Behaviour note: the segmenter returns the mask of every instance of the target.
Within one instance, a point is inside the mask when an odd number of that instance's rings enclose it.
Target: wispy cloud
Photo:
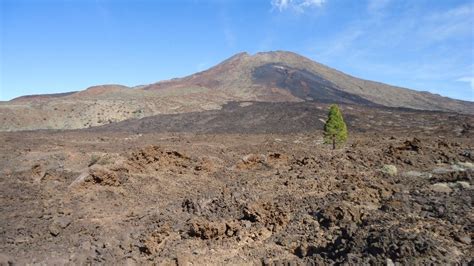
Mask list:
[[[472,39],[474,33],[472,30],[472,25],[474,14],[474,10],[472,6],[468,4],[441,11],[429,13],[421,12],[415,9],[407,9],[398,14],[395,19],[391,16],[386,16],[395,10],[390,10],[389,6],[390,0],[369,0],[367,6],[369,15],[360,19],[354,21],[347,27],[343,30],[332,36],[324,36],[325,41],[322,45],[327,47],[328,56],[336,56],[335,52],[340,52],[339,55],[344,55],[345,52],[353,53],[355,49],[360,47],[368,53],[372,53],[376,50],[397,49],[408,47],[410,51],[417,51],[428,48],[435,50],[442,49],[447,46],[442,42],[451,42],[456,39],[463,38],[467,38]],[[371,13],[377,9],[377,14]],[[437,45],[441,47],[433,47]]]
[[[230,48],[234,48],[236,46],[237,40],[237,36],[234,30],[232,18],[228,11],[226,5],[222,5],[220,10],[219,17],[220,24],[222,28],[223,38],[224,41],[226,46]]]
[[[472,17],[474,16],[474,10],[472,5],[466,4],[445,11],[432,14],[424,18],[423,23],[424,28],[420,28],[422,29],[429,39],[437,41],[455,37],[467,34],[471,34],[473,33],[472,29],[473,23]]]
[[[227,46],[233,48],[235,46],[236,42],[236,37],[234,33],[230,28],[231,27],[227,27],[224,29],[224,33],[225,41]]]
[[[474,93],[474,76],[466,76],[468,77],[463,77],[456,80],[456,81],[461,82],[465,82],[470,83],[471,89],[472,90],[471,93]]]
[[[390,4],[391,0],[369,0],[368,2],[367,9],[369,12],[370,13],[376,13],[380,12],[384,9]]]
[[[354,75],[417,89],[429,89],[448,96],[472,100],[474,99],[474,81],[472,61],[472,45],[467,45],[473,38],[472,24],[474,15],[474,7],[469,4],[460,5],[445,9],[428,10],[410,2],[397,3],[389,0],[367,0],[367,14],[356,19],[342,30],[336,33],[311,40],[308,50],[313,51],[315,59],[324,63],[345,69]],[[446,88],[456,88],[457,92]]]
[[[304,12],[305,9],[310,8],[320,7],[327,1],[325,0],[272,0],[271,3],[273,8],[280,10],[278,11],[291,10],[299,12]]]

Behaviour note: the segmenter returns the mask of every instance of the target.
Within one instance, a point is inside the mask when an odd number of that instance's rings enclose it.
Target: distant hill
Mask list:
[[[95,86],[82,91],[58,94],[27,96],[20,97],[8,102],[0,102],[0,130],[7,131],[45,129],[71,129],[84,128],[108,124],[134,118],[140,118],[162,114],[174,114],[221,109],[226,103],[236,101],[277,102],[296,102],[311,101],[323,103],[343,103],[371,107],[398,107],[425,110],[474,114],[474,102],[456,100],[425,92],[421,92],[357,78],[348,75],[291,52],[277,51],[252,54],[240,53],[205,71],[185,77],[130,88],[119,85],[105,85]]]

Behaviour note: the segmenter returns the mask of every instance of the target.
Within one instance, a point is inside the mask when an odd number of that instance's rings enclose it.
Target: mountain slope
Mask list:
[[[426,110],[432,110],[474,114],[474,103],[451,99],[425,92],[420,92],[356,78],[335,70],[294,53],[278,51],[254,54],[240,53],[205,71],[184,77],[131,88],[119,85],[104,85],[91,87],[83,91],[50,95],[24,96],[8,102],[0,103],[0,130],[6,131],[44,129],[69,129],[82,128],[107,124],[133,118],[139,118],[161,114],[173,114],[221,109],[224,104],[233,101],[282,102],[292,102],[313,101],[327,103],[342,103],[371,106],[399,107]]]
[[[289,92],[297,98],[287,97],[287,100],[309,100],[337,102],[351,102],[365,104],[371,103],[390,107],[401,107],[425,110],[432,110],[449,111],[474,114],[474,106],[472,102],[456,100],[425,92],[421,92],[356,78],[313,61],[297,54],[290,52],[277,51],[273,52],[258,53],[252,56],[246,53],[239,54],[206,71],[180,79],[165,82],[161,82],[144,87],[145,90],[169,88],[182,88],[188,86],[200,86],[217,89],[224,89],[238,94],[242,91],[255,90],[257,95],[266,100],[266,96],[274,97],[279,94],[284,96]]]
[[[319,130],[323,130],[329,104],[305,101],[307,102],[251,102],[239,103],[231,102],[223,106],[222,110],[215,110],[177,114],[169,114],[153,116],[140,119],[134,119],[84,130],[88,132],[101,132],[107,135],[116,132],[124,132],[140,134],[180,132],[184,133],[229,134],[286,134],[307,132],[313,134]],[[427,136],[451,135],[470,138],[474,137],[474,116],[434,111],[424,111],[409,109],[385,107],[370,107],[359,105],[340,104],[339,106],[344,115],[344,119],[351,133],[360,132],[382,133],[395,132],[399,136],[403,134],[408,135],[417,133]]]

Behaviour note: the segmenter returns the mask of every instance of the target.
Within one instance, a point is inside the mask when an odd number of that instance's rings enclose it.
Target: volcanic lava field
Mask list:
[[[472,182],[474,156],[473,115],[340,105],[349,128],[349,141],[336,150],[323,143],[323,127],[328,105],[313,103],[250,103],[228,105],[219,111],[157,116],[88,129],[72,130],[43,130],[0,133],[0,263],[61,265],[108,264],[208,265],[213,264],[249,265],[360,264],[471,264],[474,253],[471,242],[473,229]]]

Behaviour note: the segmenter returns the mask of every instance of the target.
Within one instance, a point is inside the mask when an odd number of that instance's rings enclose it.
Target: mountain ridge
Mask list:
[[[282,51],[272,51],[253,54],[242,52],[234,55],[209,69],[186,76],[132,87],[115,84],[96,85],[77,92],[18,97],[8,102],[0,103],[0,118],[5,122],[0,126],[0,130],[67,129],[86,128],[120,121],[133,118],[139,118],[161,114],[171,114],[221,109],[224,104],[231,101],[292,102],[312,101],[328,103],[340,103],[404,108],[474,114],[474,102],[452,99],[427,92],[421,92],[355,77],[292,52]]]

